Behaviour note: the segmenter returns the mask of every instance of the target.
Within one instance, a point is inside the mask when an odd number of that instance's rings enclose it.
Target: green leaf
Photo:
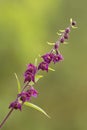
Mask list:
[[[62,34],[57,32],[57,35],[61,36]]]
[[[29,107],[33,108],[41,112],[49,118],[51,117],[41,108],[36,105],[29,102],[26,102],[23,104]]]
[[[42,75],[36,75],[35,78],[35,83],[34,82],[30,82],[30,85],[34,85],[36,82],[44,76]]]
[[[79,27],[73,26],[71,27],[74,29],[78,28]]]
[[[55,45],[55,43],[53,43],[47,42],[48,45]]]
[[[40,53],[38,56],[39,57],[41,57]]]
[[[66,31],[64,30],[58,30],[63,33],[64,32]]]
[[[37,58],[35,58],[35,66],[37,66]]]
[[[70,18],[70,22],[72,25],[72,18]]]
[[[35,82],[36,82],[44,76],[42,75],[36,75],[35,78]]]
[[[52,71],[56,71],[54,69],[49,67],[48,69]]]
[[[63,44],[70,44],[68,42],[64,42]]]
[[[21,87],[18,77],[16,73],[14,73],[15,77],[16,77],[18,89],[18,93],[22,92],[21,91]]]

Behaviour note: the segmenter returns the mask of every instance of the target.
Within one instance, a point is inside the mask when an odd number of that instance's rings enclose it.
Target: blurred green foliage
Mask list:
[[[56,71],[52,72],[50,71],[47,75],[44,71],[44,77],[37,84],[36,88],[39,92],[39,95],[37,99],[32,99],[32,102],[43,108],[51,117],[51,119],[47,119],[44,115],[30,108],[24,107],[22,112],[16,111],[12,114],[2,129],[3,130],[17,129],[25,130],[23,129],[30,130],[28,129],[37,130],[87,130],[87,80],[87,61],[86,57],[87,53],[87,32],[86,28],[87,22],[87,14],[86,16],[87,9],[86,4],[87,6],[87,1],[85,0],[81,1],[77,0],[78,1],[66,0],[67,1],[61,0],[14,0],[16,1],[10,0],[0,0],[0,122],[8,111],[8,106],[11,101],[15,99],[17,91],[17,86],[14,74],[16,72],[21,82],[21,85],[23,85],[23,74],[26,68],[26,64],[30,63],[30,62],[34,63],[35,58],[37,58],[39,54],[42,54],[50,50],[50,47],[46,43],[47,41],[51,42],[55,42],[58,37],[57,37],[56,33],[59,29],[63,29],[68,26],[70,17],[77,21],[78,29],[72,31],[70,35],[69,45],[61,45],[60,50],[63,55],[65,60],[61,63],[52,66]]]

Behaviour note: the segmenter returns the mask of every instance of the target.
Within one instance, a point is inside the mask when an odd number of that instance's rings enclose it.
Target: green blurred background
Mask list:
[[[39,81],[36,87],[39,92],[39,95],[37,99],[32,99],[32,102],[43,108],[51,117],[51,119],[47,119],[44,115],[37,111],[30,108],[24,107],[22,112],[16,111],[12,114],[6,123],[1,130],[13,130],[11,129],[17,130],[21,129],[22,130],[87,130],[87,61],[86,57],[87,53],[87,20],[87,0],[78,1],[80,0],[45,0],[47,1],[41,0],[0,0],[0,122],[8,112],[8,107],[9,103],[15,99],[17,91],[17,84],[15,79],[14,72],[16,72],[19,78],[22,86],[23,82],[23,74],[26,68],[26,64],[30,63],[30,62],[34,63],[34,59],[40,54],[44,54],[45,52],[49,51],[51,47],[50,47],[45,43],[48,41],[52,42],[56,41],[58,37],[57,37],[56,33],[59,29],[63,29],[69,25],[69,19],[72,18],[77,21],[78,29],[72,31],[70,35],[69,44],[67,45],[61,45],[60,50],[64,57],[64,61],[60,63],[55,65],[56,72],[49,72],[47,75],[44,71],[44,78]]]

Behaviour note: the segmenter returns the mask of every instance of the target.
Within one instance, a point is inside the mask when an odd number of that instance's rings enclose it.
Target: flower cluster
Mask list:
[[[65,43],[65,40],[68,40],[71,26],[75,26],[77,24],[73,21],[70,25],[70,26],[68,27],[64,30],[61,31],[63,32],[59,35],[61,35],[60,39],[57,40],[59,41],[57,41],[52,45],[54,45],[50,53],[47,53],[42,56],[41,56],[43,60],[39,65],[38,67],[38,71],[40,69],[44,71],[44,70],[48,72],[49,66],[51,62],[54,62],[54,64],[63,60],[64,58],[63,57],[58,50],[59,49],[59,45],[62,43]]]
[[[10,108],[18,109],[21,110],[23,103],[27,101],[30,101],[31,97],[37,97],[38,93],[37,90],[36,90],[32,87],[26,91],[24,91],[18,94],[17,99],[17,100],[11,103],[9,107]]]
[[[31,64],[28,64],[27,68],[24,74],[24,86],[22,90],[17,96],[16,100],[10,104],[9,108],[16,109],[22,110],[20,109],[22,109],[22,105],[27,101],[29,102],[32,96],[33,97],[37,97],[38,93],[37,90],[29,83],[33,82],[34,85],[36,81],[35,82],[35,77],[37,73],[39,70],[46,71],[48,72],[49,68],[49,65],[53,62],[54,64],[63,60],[64,59],[62,55],[59,51],[59,48],[60,44],[64,44],[66,40],[68,40],[71,29],[71,27],[75,27],[76,23],[75,21],[71,21],[69,26],[64,30],[61,30],[61,33],[59,34],[60,36],[58,40],[54,43],[52,44],[53,46],[50,52],[48,52],[45,54],[41,56],[42,62],[40,62],[37,66],[33,64],[29,63]]]
[[[29,65],[28,63],[27,69],[24,74],[24,83],[26,83],[26,85],[24,87],[23,91],[17,95],[17,97],[16,101],[12,102],[9,107],[10,108],[17,109],[21,110],[22,106],[24,103],[24,102],[29,101],[30,101],[31,97],[37,97],[38,93],[36,89],[34,89],[34,87],[29,84],[31,81],[35,82],[35,75],[37,71],[37,67],[34,65],[30,63]],[[26,91],[25,89],[26,87]],[[28,88],[29,87],[31,88]]]

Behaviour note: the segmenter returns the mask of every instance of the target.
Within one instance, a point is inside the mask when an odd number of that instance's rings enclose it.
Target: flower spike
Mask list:
[[[52,45],[52,47],[50,51],[41,56],[40,55],[41,61],[40,63],[37,63],[37,59],[36,59],[34,64],[31,63],[27,65],[27,67],[24,73],[24,81],[22,89],[21,90],[21,86],[18,78],[16,74],[15,73],[16,80],[17,78],[18,89],[18,93],[16,98],[15,101],[11,102],[9,106],[10,111],[9,112],[1,123],[0,125],[0,129],[2,127],[14,109],[16,110],[20,110],[20,111],[22,110],[22,106],[25,105],[29,107],[31,107],[41,112],[47,116],[48,117],[49,117],[45,111],[39,107],[31,103],[30,102],[32,97],[36,97],[35,98],[38,96],[38,92],[35,88],[35,86],[38,80],[44,76],[36,74],[39,73],[41,71],[43,71],[48,72],[49,70],[56,71],[50,67],[51,63],[58,63],[64,59],[62,55],[59,51],[60,44],[65,44],[68,39],[69,39],[69,35],[71,31],[71,28],[76,28],[76,21],[73,21],[71,18],[70,20],[70,25],[66,28],[64,30],[60,30],[60,33],[56,33],[60,36],[59,37],[56,42],[50,43],[48,42],[49,45]]]

